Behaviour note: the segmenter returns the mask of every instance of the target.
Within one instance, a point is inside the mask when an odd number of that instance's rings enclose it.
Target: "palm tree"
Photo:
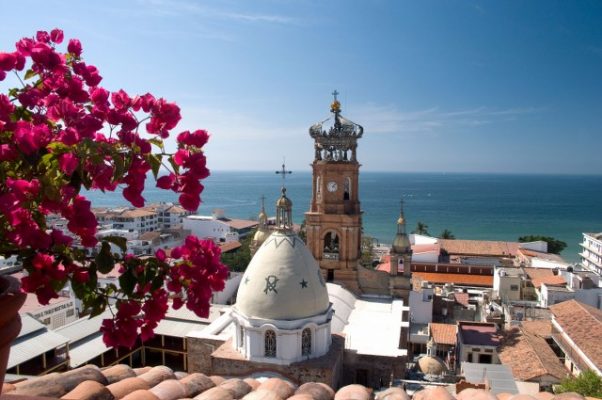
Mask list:
[[[431,235],[428,232],[428,225],[420,221],[418,221],[416,227],[412,233],[414,234],[418,234],[427,236]]]
[[[455,235],[449,230],[448,229],[444,229],[440,235],[440,238],[443,239],[455,239]]]

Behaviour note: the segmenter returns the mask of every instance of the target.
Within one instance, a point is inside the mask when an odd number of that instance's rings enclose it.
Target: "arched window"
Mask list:
[[[339,239],[336,232],[331,231],[327,232],[324,238],[324,242],[323,257],[327,259],[331,259],[338,260],[339,254]]]
[[[302,350],[302,354],[303,356],[307,356],[311,354],[312,350],[312,336],[311,331],[308,327],[302,331],[301,344]]]
[[[350,177],[346,177],[344,183],[344,200],[349,200],[351,195],[351,179]]]
[[[276,357],[276,336],[275,332],[271,330],[267,330],[264,335],[265,343],[264,355],[265,357],[269,357],[271,358]]]

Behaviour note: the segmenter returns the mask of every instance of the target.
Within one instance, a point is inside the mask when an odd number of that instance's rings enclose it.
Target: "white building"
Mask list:
[[[192,234],[200,238],[212,239],[216,242],[225,242],[238,241],[252,232],[253,228],[258,226],[258,221],[225,218],[221,213],[215,213],[211,216],[191,215],[183,219],[183,229],[190,230]]]
[[[317,263],[298,236],[291,231],[279,231],[272,234],[254,256],[244,275],[232,313],[236,326],[236,339],[232,344],[249,360],[269,363],[288,364],[310,358],[320,357],[328,351],[331,341],[331,322],[333,310],[329,300],[326,285],[320,273]]]
[[[583,233],[583,240],[579,245],[584,249],[579,254],[581,257],[581,264],[588,269],[602,276],[602,232],[597,233]]]
[[[493,292],[494,298],[500,298],[503,302],[510,301],[521,300],[521,291],[523,276],[524,275],[522,270],[518,268],[508,267],[494,267]]]
[[[188,211],[181,206],[170,202],[163,202],[156,204],[152,204],[145,207],[146,210],[157,212],[159,229],[171,229],[175,227],[182,226],[185,218],[186,217],[193,214],[194,212]]]
[[[100,225],[110,225],[111,228],[121,230],[125,230],[131,232],[137,232],[138,234],[142,234],[146,232],[158,230],[159,229],[158,218],[158,214],[154,211],[142,209],[122,208],[117,208],[100,211],[95,210],[95,214]]]

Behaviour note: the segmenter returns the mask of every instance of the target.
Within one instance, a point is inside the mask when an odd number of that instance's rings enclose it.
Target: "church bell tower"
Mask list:
[[[312,165],[313,189],[310,210],[305,213],[307,245],[320,266],[322,272],[328,281],[337,281],[356,293],[360,291],[357,278],[357,267],[360,256],[361,230],[362,223],[359,196],[359,164],[357,160],[357,140],[363,136],[363,127],[341,116],[341,105],[337,98],[338,93],[335,89],[333,93],[334,99],[331,105],[331,117],[310,127],[309,132],[314,141],[315,156]]]

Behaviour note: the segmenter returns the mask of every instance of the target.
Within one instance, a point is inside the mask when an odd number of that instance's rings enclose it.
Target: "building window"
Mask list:
[[[269,357],[272,358],[276,357],[276,336],[275,332],[271,330],[267,330],[264,335],[265,341],[265,346],[264,353],[265,357]]]
[[[311,329],[307,328],[302,331],[301,344],[302,350],[302,354],[303,356],[307,356],[311,354],[312,350],[312,346],[311,344],[312,338]]]
[[[323,257],[327,259],[331,259],[338,260],[339,248],[339,239],[336,233],[332,231],[328,232],[324,238],[324,242]]]
[[[519,286],[517,285],[510,285],[510,290],[513,291],[517,291],[519,290]]]
[[[244,330],[242,324],[240,327],[240,346],[243,347],[244,345]]]
[[[70,308],[72,309],[67,309],[66,313],[66,317],[70,317],[74,315],[74,309]]]

